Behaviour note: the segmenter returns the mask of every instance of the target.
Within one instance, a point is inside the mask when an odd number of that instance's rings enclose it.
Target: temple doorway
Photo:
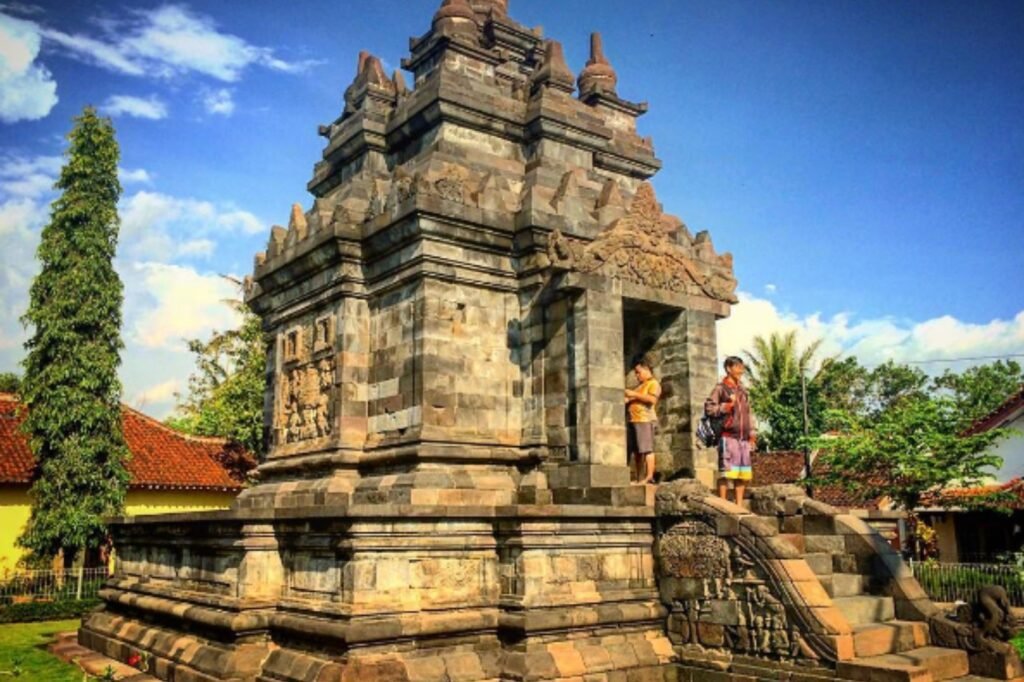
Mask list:
[[[662,393],[656,409],[658,420],[654,438],[655,456],[660,456],[658,469],[663,478],[669,459],[668,455],[688,424],[678,421],[687,414],[686,397],[676,386],[686,386],[685,375],[688,369],[685,350],[682,346],[685,340],[681,327],[683,315],[681,310],[649,302],[623,299],[623,359],[624,388],[636,388],[638,384],[633,369],[636,362],[646,356],[652,364],[654,376],[661,383]],[[623,435],[628,459],[631,455],[632,445],[627,427]]]

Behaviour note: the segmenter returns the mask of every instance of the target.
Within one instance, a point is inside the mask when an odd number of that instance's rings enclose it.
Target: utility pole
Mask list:
[[[811,457],[808,445],[809,427],[808,406],[807,402],[806,381],[804,367],[800,366],[800,372],[802,395],[804,437],[803,448],[805,471],[805,480],[811,478]],[[813,498],[813,489],[809,484],[805,484],[805,489],[808,496]]]

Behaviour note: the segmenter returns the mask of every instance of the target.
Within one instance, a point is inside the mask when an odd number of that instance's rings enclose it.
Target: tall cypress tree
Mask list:
[[[28,409],[24,426],[39,466],[33,486],[31,517],[19,541],[37,559],[47,559],[63,549],[65,564],[70,565],[78,551],[98,549],[107,535],[102,517],[122,511],[128,478],[124,463],[128,453],[123,437],[118,372],[120,362],[123,285],[113,266],[119,230],[117,203],[122,189],[117,176],[119,150],[111,120],[100,118],[91,106],[75,119],[65,163],[55,187],[63,193],[52,203],[50,221],[44,228],[37,254],[43,268],[31,286],[29,309],[21,320],[34,329],[27,343],[21,397]]]

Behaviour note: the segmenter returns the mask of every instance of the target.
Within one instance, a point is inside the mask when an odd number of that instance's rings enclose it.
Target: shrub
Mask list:
[[[101,602],[97,597],[92,599],[29,602],[6,605],[0,608],[0,623],[10,623],[69,619],[81,617],[98,606]]]

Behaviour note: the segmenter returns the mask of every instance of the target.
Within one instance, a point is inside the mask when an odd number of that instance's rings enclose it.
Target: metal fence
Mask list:
[[[21,570],[0,572],[0,607],[12,604],[28,602],[76,600],[87,599],[96,597],[100,588],[110,575],[107,567],[99,568],[75,568],[67,570]]]
[[[910,566],[916,578],[932,600],[938,602],[973,601],[979,588],[989,585],[998,585],[1004,587],[1013,606],[1024,607],[1024,569],[1010,564],[966,563],[941,563],[933,561],[910,562]]]

